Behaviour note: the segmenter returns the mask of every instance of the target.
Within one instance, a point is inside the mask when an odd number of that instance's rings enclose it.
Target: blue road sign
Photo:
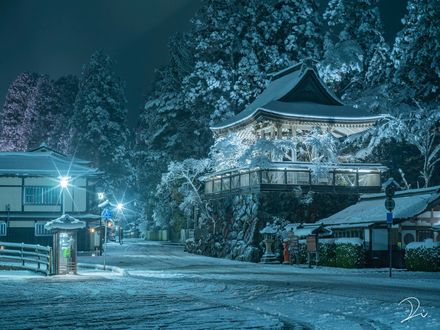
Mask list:
[[[111,219],[112,217],[112,213],[110,209],[106,208],[102,210],[101,217],[107,220]]]
[[[393,224],[393,213],[391,212],[387,212],[387,224]]]

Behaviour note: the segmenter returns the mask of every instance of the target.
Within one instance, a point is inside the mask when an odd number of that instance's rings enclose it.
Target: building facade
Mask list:
[[[47,245],[52,245],[52,234],[43,228],[46,223],[66,213],[87,223],[87,227],[78,234],[78,250],[94,250],[99,244],[100,217],[92,212],[96,207],[96,194],[95,187],[99,177],[99,171],[89,166],[89,162],[66,156],[47,147],[43,146],[27,152],[0,152],[0,241]]]

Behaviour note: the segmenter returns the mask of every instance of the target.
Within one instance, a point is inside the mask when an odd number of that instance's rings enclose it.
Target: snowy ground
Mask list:
[[[392,279],[388,278],[387,270],[344,270],[324,267],[316,269],[283,265],[262,265],[190,255],[183,252],[180,246],[132,240],[122,246],[109,244],[107,264],[123,268],[123,272],[106,272],[102,270],[82,269],[79,276],[61,276],[45,277],[26,272],[12,272],[0,271],[0,329],[61,328],[163,329],[240,329],[247,328],[290,329],[294,328],[337,329],[439,329],[440,313],[440,273],[416,273],[396,270]],[[425,317],[417,316],[403,323],[400,322],[409,315],[409,303],[397,304],[406,297],[418,297],[424,311],[429,314]],[[103,264],[103,257],[80,257],[80,262]]]

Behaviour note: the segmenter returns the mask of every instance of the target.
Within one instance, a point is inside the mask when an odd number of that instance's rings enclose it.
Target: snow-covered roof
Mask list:
[[[44,151],[31,151],[27,152],[0,152],[0,175],[17,175],[40,176],[52,176],[56,177],[63,176],[70,176],[74,177],[83,176],[91,176],[98,175],[99,171],[97,169],[86,166],[86,162],[82,160],[76,161],[78,160],[57,153]]]
[[[324,236],[330,235],[332,234],[331,230],[328,229],[319,224],[289,224],[285,226],[285,230],[288,231],[293,231],[294,235],[295,235],[301,238],[311,235],[320,234]]]
[[[34,220],[44,221],[45,220],[54,218],[54,213],[48,212],[26,212],[24,213],[14,213],[8,214],[6,213],[0,214],[0,220],[10,219],[19,220],[28,220],[31,218]],[[89,220],[98,220],[102,217],[99,215],[88,213],[71,213],[71,215],[78,219],[82,219],[86,221]]]
[[[91,163],[91,161],[86,160],[73,156],[66,155],[52,148],[51,148],[44,143],[41,143],[39,147],[32,149],[31,149],[26,152],[46,152],[54,154],[67,160],[70,161],[74,162],[78,164],[86,165]]]
[[[348,225],[357,224],[370,225],[376,223],[385,223],[387,210],[384,205],[386,197],[384,193],[366,194],[361,196],[359,202],[331,216],[320,221],[323,225],[332,227],[335,225]],[[393,211],[394,219],[400,221],[414,217],[424,212],[432,205],[440,202],[440,186],[429,188],[415,189],[396,192],[394,196],[395,208]]]
[[[336,229],[340,229],[357,228],[365,228],[369,227],[374,224],[376,224],[373,222],[366,222],[362,223],[344,224],[329,225],[328,227],[332,229],[332,230]]]
[[[229,119],[211,127],[214,130],[219,130],[227,128],[251,121],[260,114],[278,117],[286,117],[311,121],[312,120],[330,122],[348,122],[355,123],[372,124],[378,120],[382,116],[374,116],[364,110],[345,105],[327,88],[314,68],[305,63],[300,63],[275,74],[266,89],[244,110],[235,116]]]
[[[46,230],[73,230],[85,228],[86,223],[83,221],[77,219],[67,214],[64,214],[64,215],[45,224],[45,226],[44,226]]]

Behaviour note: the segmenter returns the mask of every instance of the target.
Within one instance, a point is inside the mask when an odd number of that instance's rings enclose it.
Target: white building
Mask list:
[[[89,162],[72,158],[57,152],[45,146],[26,152],[0,152],[0,241],[47,245],[52,245],[52,234],[44,229],[44,225],[49,221],[59,217],[63,212],[85,221],[88,226],[78,234],[78,250],[92,250],[99,245],[98,233],[100,217],[90,211],[96,207],[96,193],[95,188],[99,175],[99,170],[89,167]],[[67,185],[64,189],[60,184],[61,177]]]

